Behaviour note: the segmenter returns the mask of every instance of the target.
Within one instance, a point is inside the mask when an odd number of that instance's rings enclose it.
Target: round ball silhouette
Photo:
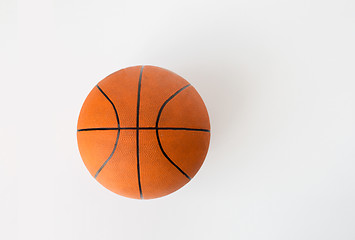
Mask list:
[[[208,150],[210,138],[210,125],[207,110],[198,92],[183,78],[168,70],[153,66],[135,66],[120,70],[108,76],[97,84],[87,97],[81,109],[78,121],[77,138],[80,153],[84,163],[91,175],[102,185],[113,192],[126,197],[138,199],[150,199],[165,196],[179,189],[191,180],[198,171],[203,163]]]

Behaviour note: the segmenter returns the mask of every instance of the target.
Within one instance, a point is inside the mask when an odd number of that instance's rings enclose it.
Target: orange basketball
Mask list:
[[[120,70],[108,76],[96,85],[87,97],[82,107],[78,122],[77,136],[80,154],[91,175],[106,188],[122,196],[139,199],[148,199],[161,197],[176,191],[190,181],[200,168],[208,151],[210,136],[210,126],[208,114],[203,101],[197,92],[185,79],[170,71],[155,66],[135,66]]]

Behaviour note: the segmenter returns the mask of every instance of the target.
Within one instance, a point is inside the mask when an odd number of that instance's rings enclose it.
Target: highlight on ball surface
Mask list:
[[[77,128],[77,138],[80,153],[84,163],[91,175],[102,185],[113,192],[126,197],[138,199],[150,199],[165,196],[179,189],[191,180],[199,170],[204,161],[208,150],[210,138],[210,125],[208,113],[204,103],[197,91],[183,78],[168,70],[153,66],[135,66],[120,70],[106,77],[95,86],[87,97],[80,111]]]

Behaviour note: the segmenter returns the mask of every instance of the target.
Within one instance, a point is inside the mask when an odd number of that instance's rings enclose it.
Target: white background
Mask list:
[[[168,239],[314,240],[355,239],[355,147],[355,46],[355,2],[351,0],[235,0],[231,1],[191,0],[126,0],[0,0],[0,75],[1,83],[0,106],[0,225],[1,239],[67,240]],[[205,101],[211,118],[212,134],[210,149],[203,167],[190,183],[178,191],[161,199],[140,201],[121,197],[105,189],[92,178],[81,161],[76,142],[76,123],[82,103],[95,84],[109,74],[122,68],[140,64],[152,64],[172,70],[192,83]]]

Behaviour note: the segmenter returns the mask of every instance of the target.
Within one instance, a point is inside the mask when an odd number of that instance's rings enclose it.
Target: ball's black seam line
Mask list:
[[[92,131],[110,130],[122,130],[122,128],[86,128],[82,129],[78,129],[77,131],[79,132]]]
[[[134,127],[121,127],[119,128],[90,128],[80,129],[76,130],[79,132],[92,131],[96,131],[113,130],[135,130],[138,128]],[[158,130],[178,130],[191,131],[195,131],[210,132],[210,130],[208,129],[190,128],[171,127],[159,127]],[[158,128],[154,127],[140,127],[137,129],[142,130],[155,130]]]
[[[138,84],[137,109],[136,129],[136,142],[137,160],[137,169],[138,181],[140,196],[141,199],[143,199],[143,195],[142,191],[140,175],[140,169],[139,150],[139,118],[140,100],[141,85],[143,70],[144,66],[142,66],[140,72]]]
[[[160,128],[155,128],[153,129],[164,130],[174,130],[189,131],[195,131],[210,132],[210,130],[208,129],[191,128],[187,128],[173,127],[158,127]]]
[[[166,159],[185,176],[190,180],[192,179],[179,167],[171,160],[164,150],[161,143],[158,130],[159,130],[158,126],[161,115],[162,112],[167,103],[172,99],[178,94],[185,89],[190,86],[192,85],[188,84],[177,91],[166,100],[161,107],[158,113],[157,119],[156,122],[156,135],[159,147]]]
[[[117,147],[119,137],[120,133],[120,129],[119,131],[120,126],[119,119],[118,115],[117,110],[114,104],[110,99],[98,85],[95,86],[99,89],[99,90],[111,104],[114,110],[118,127],[118,129],[116,139],[113,150],[112,151],[110,155],[107,159],[98,170],[96,173],[94,178],[96,179],[98,175],[108,162],[112,157]]]

